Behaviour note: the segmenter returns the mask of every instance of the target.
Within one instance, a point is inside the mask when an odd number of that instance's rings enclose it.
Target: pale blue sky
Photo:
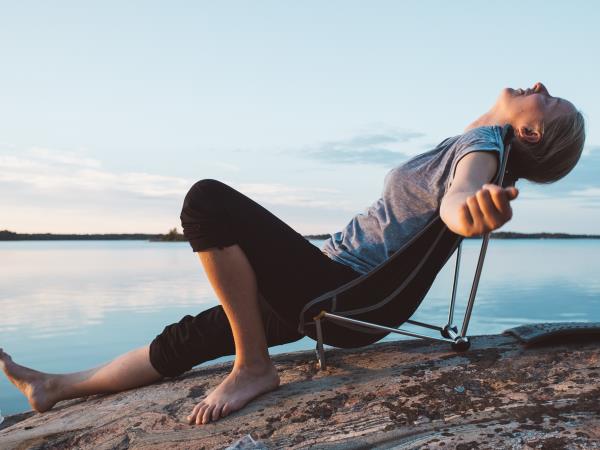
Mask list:
[[[179,224],[180,205],[189,186],[201,178],[218,178],[258,201],[301,233],[333,233],[379,198],[385,173],[409,157],[434,147],[443,138],[461,133],[465,126],[491,106],[503,86],[526,87],[543,80],[551,93],[571,100],[587,117],[588,136],[585,154],[575,171],[557,184],[542,187],[520,182],[522,197],[513,203],[514,217],[504,230],[600,233],[600,94],[598,86],[600,43],[598,2],[586,1],[512,1],[498,2],[456,1],[290,2],[76,1],[0,1],[0,229],[28,232],[163,232]]]

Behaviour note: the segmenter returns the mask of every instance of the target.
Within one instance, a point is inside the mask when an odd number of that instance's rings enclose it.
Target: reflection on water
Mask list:
[[[58,372],[78,370],[101,363],[135,347],[147,344],[165,326],[178,320],[185,314],[195,314],[218,303],[197,257],[187,243],[152,243],[141,241],[72,241],[30,242],[0,242],[2,273],[0,280],[0,346],[12,353],[16,360],[42,370]],[[469,331],[473,334],[498,333],[508,328],[528,322],[555,321],[600,321],[600,240],[492,240],[490,244]],[[454,263],[453,258],[439,275],[414,319],[442,325],[446,319],[451,289]],[[461,318],[471,285],[480,242],[468,240],[464,244],[456,320]],[[20,395],[2,376],[0,380],[0,407],[6,415],[29,408]],[[306,338],[297,342],[276,348],[272,353],[313,348],[314,342]],[[311,241],[320,248],[323,241]],[[395,334],[385,339],[399,339]]]
[[[76,330],[104,323],[107,313],[114,311],[142,313],[157,312],[166,308],[191,306],[214,305],[215,298],[198,261],[187,244],[181,243],[164,244],[135,241],[103,243],[105,242],[72,242],[29,242],[0,244],[0,257],[3,267],[3,275],[0,284],[0,306],[2,310],[0,317],[0,334],[26,330],[28,338],[49,338],[72,333]]]

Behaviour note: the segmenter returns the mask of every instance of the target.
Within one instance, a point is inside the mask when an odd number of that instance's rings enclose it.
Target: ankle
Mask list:
[[[249,359],[240,360],[236,359],[234,363],[233,370],[236,371],[242,371],[251,373],[260,374],[266,373],[272,371],[274,367],[273,363],[270,358],[263,358],[248,360]]]
[[[65,388],[61,382],[61,375],[47,375],[43,380],[43,384],[44,392],[48,395],[59,400],[68,398],[67,394],[66,396]]]

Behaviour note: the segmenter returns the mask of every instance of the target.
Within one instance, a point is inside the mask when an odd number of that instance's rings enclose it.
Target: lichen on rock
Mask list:
[[[195,369],[179,377],[122,393],[62,402],[45,414],[26,413],[8,417],[0,427],[0,448],[156,449],[225,448],[248,434],[268,448],[389,448],[403,444],[402,448],[567,448],[600,448],[600,352],[597,342],[578,342],[531,348],[522,347],[513,336],[496,335],[473,337],[470,351],[457,354],[444,344],[417,340],[386,342],[352,350],[328,349],[328,369],[321,372],[317,368],[313,351],[280,355],[273,357],[281,378],[280,388],[256,399],[244,408],[217,422],[199,426],[187,424],[185,418],[196,403],[228,373],[231,362]]]

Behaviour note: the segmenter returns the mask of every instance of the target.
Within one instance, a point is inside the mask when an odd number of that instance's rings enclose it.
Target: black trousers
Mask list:
[[[222,182],[211,179],[204,179],[194,184],[185,197],[181,215],[181,221],[184,233],[194,252],[216,247],[220,248],[236,244],[242,248],[256,274],[258,290],[262,298],[259,303],[268,345],[273,346],[295,341],[304,337],[296,331],[301,308],[312,299],[362,275],[346,265],[333,261],[297,232],[256,202]],[[178,322],[167,326],[150,344],[150,362],[162,376],[176,376],[205,361],[222,356],[236,354],[230,325],[221,305],[207,309],[194,317],[187,315]]]

